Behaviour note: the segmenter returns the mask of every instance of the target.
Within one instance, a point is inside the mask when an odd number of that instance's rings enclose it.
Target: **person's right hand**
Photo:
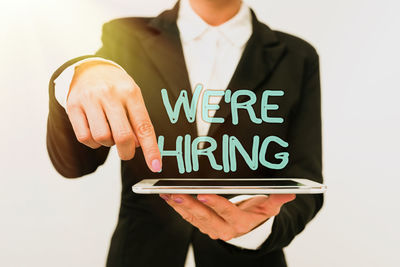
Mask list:
[[[73,79],[71,83],[67,101],[66,110],[78,141],[94,149],[103,146],[112,146],[116,144],[119,156],[123,160],[128,160],[134,157],[136,147],[141,146],[148,166],[153,172],[157,172],[161,170],[161,155],[157,144],[155,132],[145,105],[140,89],[135,82],[128,74],[118,67],[106,62],[95,61],[83,63],[76,68]]]

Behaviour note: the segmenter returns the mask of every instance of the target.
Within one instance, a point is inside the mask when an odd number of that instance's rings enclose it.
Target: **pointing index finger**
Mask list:
[[[157,143],[155,132],[148,113],[142,96],[139,88],[136,88],[131,95],[127,100],[127,109],[130,121],[133,129],[137,137],[141,147],[148,166],[153,172],[157,172],[161,171],[162,166],[161,159],[161,155]]]

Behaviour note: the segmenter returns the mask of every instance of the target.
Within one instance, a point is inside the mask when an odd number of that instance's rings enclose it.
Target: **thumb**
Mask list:
[[[296,195],[294,194],[273,194],[269,195],[269,202],[270,202],[277,206],[280,206],[295,199],[296,197]]]

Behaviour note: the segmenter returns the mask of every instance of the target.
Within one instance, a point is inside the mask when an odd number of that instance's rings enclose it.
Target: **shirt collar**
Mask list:
[[[238,13],[228,21],[218,26],[212,26],[203,21],[199,15],[194,12],[188,0],[180,0],[178,13],[177,24],[182,42],[185,43],[192,41],[199,37],[209,29],[214,29],[221,33],[225,38],[235,46],[242,47],[246,44],[252,33],[252,22],[250,8],[246,4],[242,2]]]

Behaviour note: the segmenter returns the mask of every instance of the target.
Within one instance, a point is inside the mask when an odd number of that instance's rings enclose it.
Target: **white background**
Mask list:
[[[273,28],[295,34],[311,42],[320,53],[323,95],[324,172],[329,187],[324,208],[319,214],[286,250],[289,266],[364,266],[399,266],[400,214],[398,194],[400,185],[399,156],[400,119],[399,56],[400,45],[398,12],[400,8],[399,1],[346,0],[326,1],[312,0],[294,1],[284,0],[276,1],[248,0],[259,18]],[[67,180],[58,175],[51,165],[46,152],[45,141],[48,100],[47,86],[51,73],[66,60],[80,55],[93,53],[100,45],[101,25],[108,20],[121,16],[156,15],[162,10],[173,5],[175,1],[149,0],[145,1],[77,0],[38,1],[24,0],[7,2],[2,0],[0,4],[0,251],[0,267],[52,266],[103,266],[107,255],[109,241],[116,223],[120,191],[119,162],[114,150],[105,165],[94,174],[77,180]]]

